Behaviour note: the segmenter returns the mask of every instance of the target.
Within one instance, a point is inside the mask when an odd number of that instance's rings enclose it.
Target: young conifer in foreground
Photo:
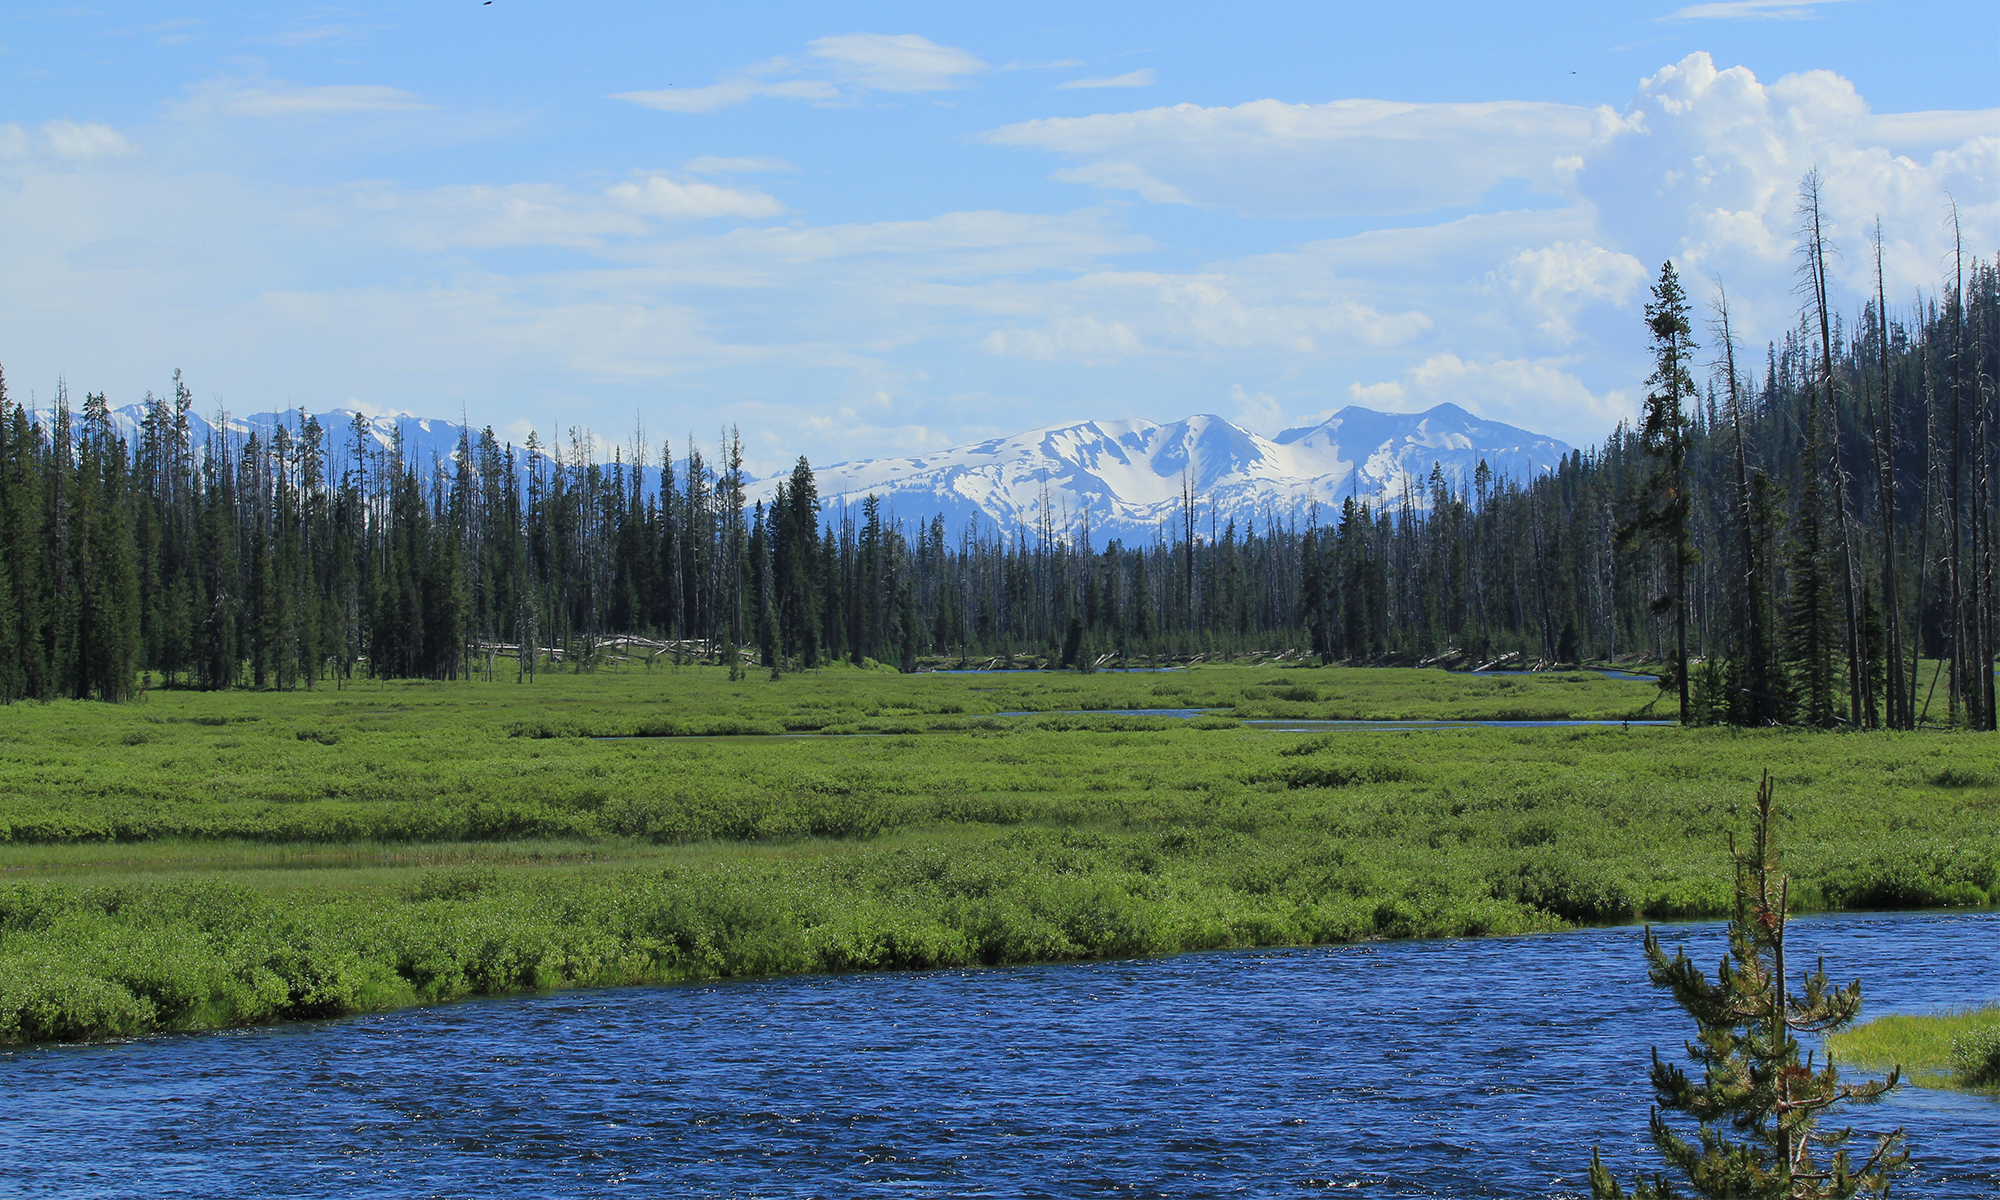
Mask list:
[[[1670,962],[1650,928],[1644,937],[1651,983],[1672,991],[1675,1000],[1696,1022],[1699,1037],[1686,1048],[1703,1073],[1699,1083],[1654,1051],[1651,1080],[1658,1101],[1650,1120],[1651,1139],[1667,1166],[1687,1178],[1685,1192],[1663,1172],[1635,1183],[1633,1200],[1663,1200],[1684,1195],[1749,1200],[1822,1200],[1887,1194],[1893,1173],[1908,1166],[1900,1129],[1881,1138],[1859,1166],[1844,1146],[1852,1130],[1818,1128],[1822,1115],[1842,1102],[1872,1100],[1898,1086],[1900,1066],[1883,1081],[1842,1085],[1832,1060],[1816,1071],[1810,1053],[1802,1063],[1796,1033],[1824,1034],[1852,1023],[1861,1008],[1860,982],[1831,989],[1821,960],[1793,993],[1785,982],[1789,879],[1780,872],[1772,842],[1772,779],[1766,770],[1758,792],[1752,847],[1746,855],[1730,844],[1737,877],[1735,913],[1728,928],[1730,948],[1712,983],[1682,950]],[[1594,1200],[1625,1200],[1626,1194],[1594,1149],[1590,1177]],[[1698,1123],[1695,1141],[1680,1136],[1661,1111],[1691,1117]]]

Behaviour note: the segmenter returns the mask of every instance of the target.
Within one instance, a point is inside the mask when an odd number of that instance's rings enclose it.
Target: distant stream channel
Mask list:
[[[0,1193],[36,1196],[573,1196],[1283,1195],[1326,1191],[1371,1197],[1575,1197],[1595,1142],[1626,1179],[1641,1164],[1649,1046],[1675,1054],[1690,1026],[1645,984],[1637,927],[1504,939],[1421,941],[1014,968],[836,976],[581,992],[473,1002],[320,1023],[0,1052]],[[2000,997],[2000,912],[1984,911],[1803,917],[1792,928],[1795,963],[1823,953],[1836,979],[1862,978],[1870,1012],[1925,1011]],[[1908,1088],[1851,1116],[1859,1134],[1905,1124],[1921,1169],[1896,1195],[1970,1200],[2000,1195],[2000,1101]],[[1665,938],[1709,964],[1723,951],[1719,924],[1671,925]]]

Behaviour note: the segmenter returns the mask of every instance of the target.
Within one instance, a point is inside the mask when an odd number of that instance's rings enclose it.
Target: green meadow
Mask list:
[[[1839,734],[1640,726],[1274,731],[1250,720],[1647,720],[1668,706],[1654,686],[1586,673],[1476,678],[1437,671],[1210,665],[1163,673],[902,674],[845,667],[773,680],[696,665],[452,683],[373,683],[289,693],[154,692],[134,704],[58,703],[0,708],[0,1041],[87,1038],[302,1018],[533,989],[785,973],[991,964],[1394,937],[1509,934],[1612,921],[1721,915],[1729,908],[1726,834],[1740,830],[1761,769],[1776,775],[1795,908],[1990,904],[2000,890],[2000,743],[1965,734]],[[1117,710],[1201,710],[1193,720]]]

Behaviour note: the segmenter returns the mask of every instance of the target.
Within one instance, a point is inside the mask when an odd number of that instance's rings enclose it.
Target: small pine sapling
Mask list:
[[[1821,960],[1793,992],[1785,980],[1789,880],[1780,872],[1772,839],[1772,781],[1767,770],[1758,791],[1753,842],[1748,854],[1730,846],[1736,873],[1736,910],[1728,928],[1730,949],[1712,982],[1682,950],[1669,960],[1650,928],[1644,938],[1652,986],[1667,989],[1698,1026],[1697,1039],[1685,1045],[1702,1074],[1698,1081],[1654,1052],[1650,1079],[1657,1099],[1650,1120],[1651,1141],[1669,1169],[1686,1178],[1685,1190],[1664,1172],[1637,1181],[1632,1200],[1664,1200],[1684,1196],[1766,1200],[1820,1200],[1887,1194],[1893,1173],[1908,1166],[1901,1129],[1882,1137],[1859,1165],[1845,1147],[1851,1129],[1821,1129],[1821,1117],[1841,1102],[1873,1100],[1899,1085],[1900,1067],[1882,1081],[1843,1085],[1830,1058],[1816,1070],[1811,1053],[1802,1060],[1797,1034],[1822,1035],[1850,1024],[1861,1011],[1860,984],[1830,988]],[[1594,1200],[1623,1200],[1628,1196],[1594,1150],[1590,1176]],[[1663,1113],[1695,1120],[1695,1139],[1683,1138]]]

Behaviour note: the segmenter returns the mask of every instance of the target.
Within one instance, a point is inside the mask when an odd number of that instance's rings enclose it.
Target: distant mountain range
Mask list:
[[[1046,520],[1056,531],[1074,531],[1087,523],[1094,539],[1147,540],[1181,518],[1184,481],[1195,502],[1200,536],[1234,523],[1303,522],[1315,501],[1329,522],[1350,495],[1376,506],[1398,507],[1407,493],[1419,506],[1428,502],[1428,480],[1435,465],[1457,489],[1468,489],[1482,460],[1497,479],[1526,480],[1556,467],[1572,448],[1555,439],[1477,417],[1448,402],[1421,413],[1391,414],[1350,406],[1317,425],[1293,428],[1267,439],[1211,414],[1162,425],[1147,420],[1097,421],[1054,427],[925,455],[844,463],[815,469],[821,504],[829,510],[859,505],[871,493],[899,518],[926,520],[941,513],[953,534],[969,522],[1030,531]],[[767,499],[779,482],[773,478],[752,488],[752,498]]]
[[[1073,533],[1087,525],[1094,539],[1148,540],[1180,518],[1184,484],[1195,500],[1200,535],[1234,523],[1303,522],[1315,501],[1330,522],[1348,496],[1393,509],[1408,496],[1424,505],[1434,465],[1458,489],[1467,489],[1481,460],[1498,479],[1526,480],[1555,468],[1572,449],[1560,440],[1475,416],[1448,402],[1421,413],[1394,414],[1350,406],[1317,425],[1292,428],[1266,439],[1217,416],[1201,415],[1164,425],[1141,419],[1073,423],[913,457],[860,460],[815,469],[821,504],[829,515],[879,496],[886,516],[925,522],[940,514],[954,534],[973,521],[987,528],[1030,531],[1043,525]],[[380,449],[402,440],[405,455],[418,462],[452,458],[466,427],[448,420],[393,413],[363,417],[363,433]],[[191,412],[191,434],[197,447],[218,432],[240,437],[302,422],[297,411],[228,418],[221,426]],[[337,409],[314,415],[327,434],[335,472],[349,456],[355,412]],[[114,410],[113,419],[134,443],[145,411],[135,405]],[[750,482],[749,499],[768,500],[789,472]],[[525,467],[525,451],[516,446],[517,464]]]

